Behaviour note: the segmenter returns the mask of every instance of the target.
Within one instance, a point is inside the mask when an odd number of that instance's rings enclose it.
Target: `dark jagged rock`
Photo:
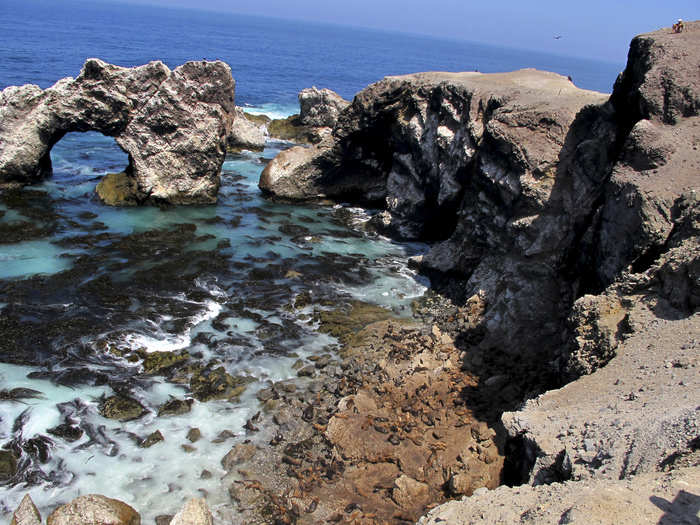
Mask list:
[[[131,192],[126,201],[184,204],[215,202],[220,182],[220,171],[234,115],[234,83],[229,66],[222,62],[189,62],[171,71],[161,61],[134,68],[123,68],[95,59],[87,59],[78,77],[63,79],[44,91],[35,85],[11,86],[0,92],[0,185],[11,183],[31,184],[51,175],[50,149],[68,132],[94,130],[115,138],[120,147],[129,154],[129,165],[125,170],[126,175],[133,180],[133,184],[121,184],[120,188]]]

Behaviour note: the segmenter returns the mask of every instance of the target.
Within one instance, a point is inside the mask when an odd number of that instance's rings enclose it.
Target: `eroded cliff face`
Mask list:
[[[698,108],[697,23],[689,23],[684,33],[659,32],[638,37],[632,42],[628,66],[616,83],[612,96],[581,90],[559,75],[531,70],[502,74],[456,73],[426,73],[388,78],[363,90],[340,115],[331,140],[310,148],[291,148],[270,162],[259,182],[264,192],[291,199],[327,197],[378,203],[386,210],[373,219],[374,226],[401,238],[437,240],[422,262],[423,271],[458,279],[461,299],[479,295],[487,304],[480,327],[482,350],[514,353],[539,353],[568,378],[603,365],[606,359],[585,351],[595,363],[573,363],[561,348],[576,347],[576,313],[567,321],[574,300],[587,293],[599,293],[624,272],[644,273],[666,249],[681,216],[680,203],[687,202],[698,179]],[[696,308],[696,292],[687,292],[693,297],[678,300],[686,310]],[[691,287],[692,275],[674,286]]]
[[[502,74],[458,73],[428,73],[388,78],[362,91],[341,115],[333,133],[333,142],[308,149],[295,148],[282,154],[267,167],[261,179],[262,189],[286,198],[337,197],[382,202],[386,210],[374,224],[402,238],[442,239],[423,260],[424,268],[460,277],[464,283],[463,297],[483,294],[488,306],[482,323],[488,338],[484,345],[518,353],[526,346],[542,348],[543,343],[560,343],[565,305],[572,303],[574,290],[562,271],[573,242],[586,226],[612,162],[610,156],[617,140],[613,109],[605,95],[578,89],[565,77],[532,69]]]
[[[129,164],[125,171],[127,177],[133,181],[134,200],[182,204],[215,202],[219,186],[220,169],[224,159],[226,142],[233,121],[235,85],[229,66],[221,62],[189,62],[171,71],[161,61],[134,68],[123,68],[95,59],[88,59],[77,78],[64,78],[45,91],[34,85],[12,86],[0,92],[0,184],[14,183],[29,184],[51,175],[50,149],[69,131],[97,131],[115,138],[120,147],[129,154]]]

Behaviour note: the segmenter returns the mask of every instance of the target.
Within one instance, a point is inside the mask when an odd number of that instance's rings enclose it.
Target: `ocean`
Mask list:
[[[13,475],[0,479],[0,518],[7,519],[25,493],[30,493],[44,515],[55,505],[86,493],[100,493],[126,501],[140,511],[145,522],[178,509],[187,497],[204,496],[222,522],[235,522],[235,516],[225,515],[230,479],[219,462],[233,444],[249,438],[242,426],[261,408],[255,394],[276,381],[301,381],[296,370],[313,356],[334,355],[338,341],[317,331],[317,311],[358,299],[409,317],[411,301],[424,293],[429,283],[407,267],[407,257],[425,252],[425,244],[392,242],[364,227],[374,211],[328,203],[298,206],[270,202],[261,196],[256,183],[265,163],[290,144],[270,140],[262,153],[245,152],[226,157],[218,205],[175,208],[108,208],[94,199],[94,186],[105,173],[122,170],[128,159],[111,138],[95,133],[71,133],[52,149],[53,178],[18,193],[0,194],[0,449],[0,466],[7,465],[9,451],[20,460]],[[384,76],[431,70],[498,72],[533,66],[571,76],[579,87],[608,92],[623,65],[569,58],[498,47],[362,29],[209,12],[102,3],[0,0],[0,88],[32,82],[46,89],[60,78],[77,75],[86,57],[96,57],[126,67],[159,59],[172,68],[188,60],[219,59],[230,63],[236,83],[236,102],[250,111],[280,118],[298,111],[297,92],[306,87],[330,88],[347,98]],[[188,361],[189,370],[208,378],[229,377],[239,389],[225,399],[211,399],[208,391],[197,393],[179,369],[158,364]],[[103,417],[106,400],[117,394],[138,401],[144,414],[124,422]],[[188,411],[165,415],[171,401],[189,400]],[[148,449],[139,446],[143,439],[158,430],[165,439]],[[185,436],[196,427],[204,437],[193,444]],[[74,436],[54,430],[61,425],[73,428]]]

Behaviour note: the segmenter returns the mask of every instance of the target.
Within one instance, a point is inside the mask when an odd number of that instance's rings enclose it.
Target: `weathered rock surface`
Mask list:
[[[129,165],[124,172],[135,181],[134,199],[140,202],[165,202],[177,204],[210,203],[215,201],[220,182],[220,171],[225,155],[226,142],[234,117],[234,83],[229,66],[222,62],[189,62],[171,71],[161,61],[134,68],[121,68],[96,59],[87,59],[78,77],[62,79],[45,91],[34,85],[11,86],[0,92],[0,184],[36,182],[51,174],[50,149],[68,132],[94,130],[115,138],[120,147],[129,154]]]
[[[637,272],[645,270],[663,248],[671,232],[678,214],[677,207],[679,197],[698,187],[700,134],[700,72],[700,59],[696,51],[700,46],[700,24],[691,21],[684,33],[674,34],[664,30],[636,37],[631,44],[627,67],[616,83],[611,99],[623,130],[630,130],[604,193],[605,201],[592,228],[589,266],[595,273],[588,278],[604,287],[611,283],[619,272],[630,268]]]
[[[204,499],[190,499],[183,507],[173,518],[169,525],[213,525],[213,517]]]
[[[682,469],[668,473],[657,473],[641,475],[630,480],[591,480],[584,482],[569,482],[533,487],[528,485],[512,488],[504,486],[492,491],[484,491],[464,500],[449,502],[432,511],[419,521],[419,525],[458,524],[489,525],[510,525],[514,524],[543,525],[584,523],[594,525],[616,525],[625,523],[645,525],[698,523],[698,495],[700,491],[700,469]]]
[[[351,104],[336,93],[329,89],[319,89],[314,86],[303,90],[299,93],[298,97],[300,108],[300,113],[299,118],[302,124],[309,126],[320,127],[334,127],[341,111]]]
[[[655,303],[651,305],[637,304],[631,308],[628,318],[630,336],[618,344],[615,357],[604,367],[571,383],[560,389],[551,391],[527,402],[522,410],[503,414],[503,423],[510,436],[522,440],[523,470],[532,485],[565,479],[625,479],[637,474],[656,471],[693,452],[698,447],[692,440],[700,434],[700,421],[697,409],[697,396],[700,390],[700,314],[676,320],[659,317],[651,310],[664,308],[663,304]],[[700,456],[696,456],[695,465],[700,465]]]
[[[262,151],[265,146],[267,135],[267,130],[266,125],[250,119],[240,107],[236,107],[234,120],[227,144],[229,151],[251,150],[252,151]]]
[[[28,493],[23,498],[13,515],[10,525],[42,525],[41,516]]]
[[[92,494],[76,498],[69,503],[59,507],[48,516],[47,525],[141,525],[140,515],[131,507],[123,502],[100,495]]]

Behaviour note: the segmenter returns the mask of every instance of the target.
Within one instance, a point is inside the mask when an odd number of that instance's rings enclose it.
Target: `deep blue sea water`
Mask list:
[[[624,64],[613,64],[511,49],[505,39],[502,48],[471,43],[329,25],[200,11],[91,2],[32,0],[0,0],[0,88],[15,84],[34,83],[46,88],[61,77],[77,75],[86,57],[96,57],[123,66],[133,66],[160,59],[172,68],[188,60],[221,59],[230,64],[237,83],[237,104],[295,103],[298,91],[312,85],[329,88],[348,98],[369,84],[385,76],[423,71],[466,71],[499,72],[532,67],[571,76],[578,87],[608,92]]]
[[[5,519],[28,490],[45,515],[52,507],[81,493],[97,492],[124,500],[138,509],[148,524],[157,514],[173,513],[186,497],[205,495],[221,523],[238,523],[225,505],[231,476],[225,477],[219,461],[233,443],[246,437],[242,424],[260,408],[255,393],[272,382],[296,378],[295,361],[333,350],[334,339],[317,333],[312,309],[359,298],[406,315],[411,299],[424,293],[426,283],[406,267],[406,256],[425,250],[423,245],[395,243],[363,230],[369,211],[329,205],[293,206],[265,201],[256,187],[264,163],[289,144],[269,142],[264,152],[228,156],[224,166],[218,205],[172,208],[117,209],[104,206],[94,199],[94,187],[103,174],[124,168],[127,158],[112,139],[95,133],[71,133],[52,149],[54,177],[14,198],[0,198],[0,228],[37,226],[40,232],[21,242],[0,242],[0,320],[4,327],[20,327],[19,334],[0,333],[5,342],[12,335],[17,347],[0,354],[0,448],[22,449],[22,469],[12,481],[0,481],[0,519]],[[0,0],[0,88],[32,82],[46,88],[62,77],[77,75],[86,57],[97,57],[126,67],[160,59],[172,68],[192,59],[221,59],[230,64],[237,83],[236,102],[279,117],[297,111],[297,92],[312,85],[331,88],[347,98],[383,76],[429,70],[498,72],[533,66],[572,76],[577,86],[608,92],[621,66],[509,49],[438,39],[333,26],[198,11],[70,1]],[[218,363],[230,374],[254,380],[239,399],[193,403],[190,413],[157,418],[157,408],[170,398],[191,398],[187,388],[163,374],[145,375],[140,364],[120,356],[133,351],[187,351],[197,363]],[[103,418],[98,411],[102,397],[126,391],[149,411],[144,417],[123,424]],[[48,429],[68,420],[85,431],[73,444],[47,434]],[[40,396],[18,402],[3,399],[12,388],[33,388]],[[186,456],[181,448],[188,429],[198,427],[204,436]],[[145,450],[136,441],[156,430],[162,431],[165,441]],[[288,307],[300,293],[310,292],[315,304],[295,310]],[[227,429],[238,436],[219,444],[212,438]],[[37,442],[48,446],[48,458],[36,454]],[[214,474],[209,480],[199,477],[204,468]]]

